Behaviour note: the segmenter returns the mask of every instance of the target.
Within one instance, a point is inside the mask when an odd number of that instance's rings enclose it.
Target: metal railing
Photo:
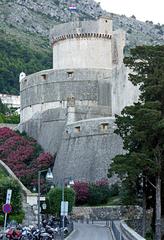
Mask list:
[[[115,237],[116,240],[145,240],[145,238],[144,238],[138,234],[132,229],[128,226],[127,225],[124,221],[111,221],[111,228]]]

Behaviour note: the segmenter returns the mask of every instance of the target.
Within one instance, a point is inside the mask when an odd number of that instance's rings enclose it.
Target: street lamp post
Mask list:
[[[47,172],[46,176],[46,180],[50,182],[53,181],[53,175],[50,168],[48,170],[46,169],[47,170],[42,170],[38,171],[38,228],[40,231],[40,183],[41,173],[46,172]]]
[[[70,178],[64,178],[62,182],[62,198],[63,208],[64,206],[65,198],[64,194],[65,182],[67,180],[69,180],[68,183],[67,187],[73,186],[74,185],[74,181]],[[62,220],[62,227],[61,236],[61,240],[64,240],[64,219],[65,217],[64,212],[62,216],[61,214]],[[62,207],[62,204],[61,205]]]

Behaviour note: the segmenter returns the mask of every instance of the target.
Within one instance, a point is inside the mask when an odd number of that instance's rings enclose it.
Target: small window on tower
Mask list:
[[[69,78],[71,78],[72,77],[74,72],[72,71],[71,71],[67,72],[68,79]]]
[[[47,80],[47,75],[45,74],[43,74],[41,75],[44,80]]]
[[[80,133],[80,126],[76,126],[78,127],[75,127],[75,133]]]
[[[106,24],[108,21],[109,20],[105,20]]]
[[[103,123],[100,125],[100,129],[104,131],[108,130],[109,126],[109,124],[107,123]]]

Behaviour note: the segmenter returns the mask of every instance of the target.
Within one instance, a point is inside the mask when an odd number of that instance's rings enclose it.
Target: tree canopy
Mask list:
[[[129,79],[134,85],[138,85],[141,92],[139,102],[131,106],[125,107],[122,111],[120,116],[116,115],[116,120],[117,128],[115,132],[121,136],[123,140],[124,148],[126,150],[126,154],[116,156],[113,160],[110,171],[115,171],[123,181],[123,187],[126,188],[126,193],[125,202],[134,204],[139,192],[142,178],[146,177],[148,186],[147,195],[152,195],[153,188],[151,188],[150,182],[155,184],[155,178],[159,173],[163,183],[164,183],[164,159],[164,84],[164,46],[139,46],[134,49],[131,49],[131,56],[124,58],[124,64],[132,70],[129,75]],[[164,189],[162,189],[162,194],[164,194]]]

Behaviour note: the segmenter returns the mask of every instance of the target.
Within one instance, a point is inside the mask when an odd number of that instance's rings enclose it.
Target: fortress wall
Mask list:
[[[113,118],[101,118],[97,119],[93,119],[82,121],[76,122],[70,125],[67,125],[64,131],[62,141],[56,159],[54,167],[54,175],[56,183],[61,183],[62,178],[71,176],[74,180],[95,181],[102,178],[106,178],[107,176],[108,169],[113,157],[117,154],[123,153],[122,145],[122,141],[120,137],[113,133],[115,127]]]
[[[95,105],[91,107],[88,105],[83,106],[81,105],[76,105],[75,110],[75,121],[77,121],[93,118],[99,118],[103,116],[103,117],[107,117],[111,116],[112,112],[111,108],[109,105],[108,107],[102,106],[97,106]]]
[[[80,101],[76,100],[76,114],[77,120],[80,120],[84,118],[80,115],[86,116],[87,117],[85,118],[89,118],[89,114],[91,115],[98,114],[98,116],[101,116],[102,113],[103,117],[105,114],[110,115],[111,113],[111,109],[110,107],[106,107],[100,106],[102,107],[97,106],[97,101],[88,101],[90,100]],[[54,109],[58,108],[67,109],[67,101],[58,101],[56,102],[52,102],[37,104],[27,107],[24,108],[21,112],[21,122],[24,122],[29,120],[34,117],[35,114],[40,113],[45,113],[43,112],[49,109]],[[79,119],[78,115],[81,116]],[[87,116],[88,114],[88,117]]]
[[[43,112],[48,109],[61,108],[67,108],[67,98],[73,96],[78,106],[87,106],[91,107],[100,105],[105,107],[106,106],[111,107],[111,71],[103,70],[91,70],[85,69],[71,70],[71,74],[71,76],[66,76],[70,74],[70,72],[66,69],[64,70],[56,71],[52,70],[44,71],[31,75],[25,78],[21,82],[21,122],[28,121],[35,113],[39,112]],[[105,80],[103,78],[108,75]]]
[[[123,63],[124,53],[124,49],[126,40],[126,36],[124,31],[119,29],[120,30],[117,30],[113,32],[112,45],[112,64],[115,65],[119,65]]]
[[[26,89],[21,92],[21,103],[22,109],[26,107],[31,105],[35,105],[41,103],[53,102],[62,101],[66,101],[69,96],[73,96],[76,98],[75,99],[83,101],[84,100],[96,101],[98,98],[98,85],[97,81],[73,81],[69,80],[71,81],[60,82],[56,82],[40,84]]]
[[[50,109],[46,111],[43,113],[36,113],[32,118],[25,122],[23,122],[19,125],[19,129],[20,131],[24,131],[28,133],[28,135],[36,139],[38,143],[42,146],[44,150],[49,152],[54,155],[57,151],[61,143],[61,140],[65,124],[66,124],[66,118],[67,114],[66,109],[57,108],[55,109]]]
[[[104,69],[91,69],[85,68],[87,69],[81,69],[68,68],[61,70],[55,70],[53,69],[41,71],[27,76],[21,80],[20,85],[20,90],[23,91],[23,90],[33,86],[46,83],[57,82],[63,82],[73,80],[81,81],[85,81],[89,80],[90,81],[101,80],[103,79],[105,75],[111,75],[112,72],[108,70]]]
[[[93,68],[107,69],[111,69],[112,67],[112,58],[111,54],[112,50],[111,45],[111,40],[102,38],[84,37],[86,38],[81,38],[75,39],[77,38],[68,39],[61,41],[59,41],[53,45],[53,68],[55,69],[76,68],[88,68],[95,69]]]
[[[114,114],[120,114],[122,110],[125,106],[132,105],[133,103],[138,101],[139,96],[140,92],[139,93],[138,87],[134,86],[128,79],[129,70],[122,64],[113,68],[113,75],[112,94],[112,114],[114,117]]]

